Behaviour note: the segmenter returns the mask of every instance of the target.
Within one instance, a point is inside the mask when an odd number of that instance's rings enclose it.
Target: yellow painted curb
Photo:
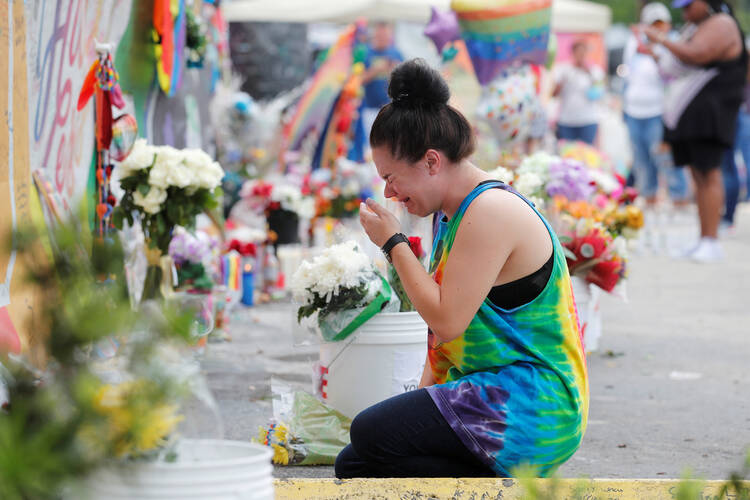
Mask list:
[[[275,479],[276,500],[365,499],[429,500],[433,499],[470,500],[521,499],[530,498],[518,480],[510,479],[495,479],[411,478],[399,479],[357,479],[347,480],[325,479]],[[679,480],[635,479],[592,479],[534,479],[533,484],[541,492],[532,498],[551,500],[579,499],[584,500],[667,500],[676,499]],[[694,500],[718,500],[723,481],[706,481],[700,483]],[[750,493],[750,482],[744,482],[747,492]],[[730,493],[729,499],[736,498],[735,493]]]

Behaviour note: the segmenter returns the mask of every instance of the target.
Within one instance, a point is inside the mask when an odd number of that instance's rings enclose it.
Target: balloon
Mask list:
[[[471,58],[478,81],[482,85],[488,84],[504,69],[519,63],[529,63],[543,65],[546,61],[551,15],[552,0],[453,0],[451,6],[457,16],[461,34]]]
[[[534,118],[541,103],[536,91],[536,78],[532,70],[528,65],[523,67],[508,69],[502,73],[482,89],[482,95],[477,107],[477,114],[478,118],[488,124],[494,136],[502,146],[518,141],[526,139],[529,135]]]
[[[454,11],[442,12],[435,7],[431,7],[431,18],[424,31],[424,35],[431,39],[435,45],[438,53],[442,52],[444,46],[448,43],[460,38],[460,32],[458,22]]]
[[[137,137],[138,127],[136,119],[131,114],[123,114],[114,120],[112,127],[112,141],[110,147],[110,153],[113,159],[117,161],[122,161],[127,157],[131,150]]]

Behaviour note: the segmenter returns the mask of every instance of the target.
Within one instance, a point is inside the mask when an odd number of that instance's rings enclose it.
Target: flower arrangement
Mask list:
[[[273,210],[282,210],[293,212],[302,218],[310,219],[314,216],[315,202],[311,196],[303,194],[303,190],[286,181],[280,181],[276,182],[262,179],[251,179],[244,183],[240,192],[241,198],[246,201],[248,207],[256,213],[267,213]]]
[[[183,227],[179,226],[175,228],[174,234],[169,246],[169,254],[172,258],[176,266],[178,277],[178,287],[191,289],[205,292],[210,290],[213,286],[213,281],[210,276],[212,270],[219,256],[219,242],[214,238],[209,237],[206,233],[202,232],[192,234]]]
[[[324,340],[340,340],[346,337],[365,321],[381,310],[390,301],[391,291],[388,282],[377,273],[367,255],[360,251],[356,243],[352,240],[327,248],[311,261],[304,261],[292,277],[290,284],[294,301],[301,304],[297,312],[297,321],[320,334]]]
[[[181,419],[178,411],[180,399],[187,393],[187,380],[199,376],[199,370],[182,370],[186,354],[178,350],[189,340],[191,319],[171,309],[151,308],[137,312],[132,310],[125,286],[117,277],[123,269],[123,250],[115,243],[94,243],[96,249],[89,255],[80,245],[80,232],[72,227],[62,226],[53,232],[52,261],[37,245],[39,235],[28,233],[16,234],[19,258],[27,261],[33,286],[42,293],[33,329],[45,331],[21,358],[0,355],[0,385],[6,385],[8,402],[0,412],[0,499],[60,498],[63,488],[71,482],[85,477],[103,465],[141,459],[154,459],[165,454]],[[114,357],[108,358],[101,354],[102,342],[111,346],[113,337],[120,341]],[[103,283],[100,276],[116,277]]]
[[[394,293],[396,294],[400,301],[400,307],[399,312],[405,312],[415,310],[404,288],[400,278],[393,265],[389,265],[388,274],[388,280]],[[425,257],[425,253],[422,247],[421,237],[413,236],[408,237],[410,249],[420,262]]]
[[[614,236],[602,222],[603,215],[594,206],[581,202],[562,205],[555,221],[556,231],[565,251],[568,268],[571,276],[578,276],[610,293],[620,280],[626,278],[627,245],[623,236]]]
[[[150,248],[157,248],[166,256],[174,226],[192,227],[197,214],[218,207],[218,200],[222,193],[220,186],[224,173],[221,167],[205,152],[195,149],[178,150],[169,146],[149,146],[145,139],[138,139],[128,157],[119,165],[121,186],[124,191],[123,198],[113,212],[113,222],[118,229],[122,229],[124,219],[133,225],[135,213],[139,217]]]
[[[315,217],[330,217],[337,218],[352,217],[358,214],[360,203],[373,195],[373,188],[378,179],[373,173],[375,170],[370,164],[353,162],[344,158],[338,158],[335,171],[321,168],[312,172],[304,178],[303,191],[306,190],[315,196]]]

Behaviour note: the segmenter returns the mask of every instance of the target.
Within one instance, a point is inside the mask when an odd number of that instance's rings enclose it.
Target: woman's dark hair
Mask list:
[[[448,86],[439,73],[433,69],[422,59],[414,59],[400,64],[392,71],[388,91],[392,101],[381,109],[373,124],[370,135],[370,143],[372,147],[388,146],[394,158],[415,162],[422,158],[428,149],[440,150],[451,162],[458,162],[472,154],[475,147],[474,138],[471,127],[465,117],[458,111],[447,104],[450,96],[450,92]]]

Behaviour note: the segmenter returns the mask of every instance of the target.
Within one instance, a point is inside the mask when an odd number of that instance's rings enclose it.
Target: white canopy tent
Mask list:
[[[408,21],[426,24],[430,16],[430,7],[434,6],[443,10],[450,9],[450,0],[274,0],[234,0],[225,2],[221,5],[228,22],[249,22],[254,21],[311,23],[316,22],[350,22],[360,17],[371,19],[394,21]],[[603,32],[609,27],[611,20],[611,10],[607,6],[582,0],[554,0],[553,4],[552,27],[553,31],[576,32]]]

